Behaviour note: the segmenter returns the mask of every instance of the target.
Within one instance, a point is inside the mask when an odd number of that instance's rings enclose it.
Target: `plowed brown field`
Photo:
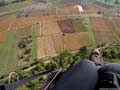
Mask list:
[[[30,26],[26,26],[18,28],[17,29],[16,34],[16,38],[18,38],[22,36],[23,35],[28,34],[32,34],[32,25],[28,25]]]
[[[42,23],[41,27],[41,31],[40,31],[39,35],[47,36],[48,35],[61,34],[62,33],[56,21],[52,21],[50,22],[46,22]]]
[[[6,40],[8,32],[9,31],[4,30],[6,31],[1,31],[0,34],[0,43],[2,43]]]
[[[63,43],[62,36],[61,34],[55,34],[57,35],[53,35],[52,37],[54,44],[56,52],[58,53],[62,52],[63,47]]]
[[[113,17],[113,19],[117,27],[120,29],[120,17]],[[120,33],[120,30],[119,31]]]
[[[56,51],[54,47],[54,43],[52,37],[51,36],[47,36],[45,37],[39,37],[38,40],[38,56],[37,54],[38,58],[48,57],[47,56],[49,57],[54,56],[56,55]]]
[[[64,39],[64,49],[66,50],[73,51],[71,50],[76,50],[85,45],[90,45],[90,41],[88,32],[76,32],[78,33],[65,34]]]
[[[104,31],[109,32],[109,30],[105,23],[104,18],[99,17],[101,18],[97,17],[92,17],[90,18],[91,22],[91,23],[94,29],[94,31],[102,31],[106,32]]]
[[[0,22],[0,31],[8,30],[9,26],[14,22],[11,22],[7,21],[9,22]]]
[[[42,17],[33,17],[23,18],[17,19],[14,25],[12,26],[15,27],[16,27],[24,25],[29,25],[37,23],[44,21],[45,22],[51,21],[55,21],[57,19],[62,19],[67,18],[63,16],[63,17],[49,16],[44,16]]]
[[[108,24],[105,18],[92,17],[91,19],[90,17],[91,24],[93,28],[96,39],[97,44],[101,44],[107,42],[116,40],[115,36],[112,32],[110,28],[111,27],[106,24]]]
[[[70,19],[65,19],[67,20],[63,20],[57,21],[60,28],[62,32],[67,33],[73,33],[74,31],[73,32],[73,27],[72,23]]]
[[[8,31],[9,26],[13,23],[11,22],[1,22],[0,25],[0,43],[5,41],[7,37]]]

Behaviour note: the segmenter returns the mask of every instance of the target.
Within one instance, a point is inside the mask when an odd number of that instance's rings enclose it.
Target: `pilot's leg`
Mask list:
[[[98,78],[98,74],[97,69],[94,63],[88,60],[82,60],[81,62],[72,67],[67,71],[63,74],[56,84],[53,90],[95,90],[97,84]]]

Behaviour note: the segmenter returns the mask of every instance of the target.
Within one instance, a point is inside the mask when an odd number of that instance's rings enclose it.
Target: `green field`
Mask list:
[[[105,4],[115,6],[120,5],[120,0],[96,0],[99,1]]]
[[[14,35],[16,31],[17,30],[11,30],[11,32],[10,30],[6,41],[1,45],[0,46],[0,75],[2,75],[11,71],[14,67],[15,64],[16,66],[15,61],[16,63],[16,59],[14,59],[14,57],[16,53],[14,53],[16,43],[15,45],[15,37],[14,36],[16,35]]]
[[[32,26],[32,41],[33,39],[32,44],[32,60],[35,60],[37,57],[37,33],[39,29],[38,30],[39,26],[35,24],[35,25]]]
[[[1,1],[10,2],[15,0],[0,0],[1,3]]]
[[[13,3],[10,2],[13,0],[0,0],[1,1],[5,1],[6,3],[10,3],[2,7],[4,13],[5,11],[8,12],[16,11],[25,7],[33,4],[33,2],[31,1],[26,1],[28,0],[25,1]]]
[[[87,31],[84,24],[83,25],[82,19],[73,19],[72,22],[73,28],[75,32],[83,32]]]
[[[90,22],[89,17],[85,16],[87,17],[83,17],[83,20],[82,20],[89,34],[89,35],[91,42],[92,45],[96,45],[95,35],[94,35],[92,26],[91,26]]]
[[[28,5],[27,4],[26,2],[20,2],[18,3],[10,4],[5,6],[5,8],[4,6],[5,10],[10,11],[17,10],[22,8]]]

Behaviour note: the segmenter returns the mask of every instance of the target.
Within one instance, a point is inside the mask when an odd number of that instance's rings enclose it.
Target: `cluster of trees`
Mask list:
[[[120,62],[120,42],[111,42],[111,44],[110,42],[108,46],[108,43],[106,43],[96,46],[98,47],[102,47],[100,48],[105,47],[107,48],[104,48],[104,49],[100,51],[101,55],[101,59],[104,59],[100,61],[104,61],[101,63],[105,63],[103,62],[107,61],[107,63],[111,63],[111,61],[115,63],[116,62]],[[80,55],[80,59],[89,59],[89,56],[93,49],[91,48],[90,50],[90,47],[87,47],[85,46],[81,48],[80,49],[78,53],[77,53],[79,57]]]
[[[12,0],[11,2],[7,2],[3,0],[1,1],[0,2],[0,7],[10,4],[21,2],[26,0]]]
[[[24,68],[20,70],[16,71],[19,75],[20,79],[34,75],[39,73],[40,72],[45,71],[51,69],[56,69],[61,68],[66,69],[70,67],[71,65],[80,61],[80,56],[77,56],[70,53],[66,51],[64,51],[64,52],[57,56],[49,59],[50,60],[45,61],[47,60],[36,60],[34,64],[33,64],[30,66],[34,68],[30,69],[32,70],[26,71],[26,68]],[[31,82],[26,84],[26,85],[21,86],[16,90],[32,90],[30,89],[35,90],[40,90],[40,85],[42,88],[42,86],[44,82],[47,78],[48,76],[46,76],[46,75],[42,77],[32,81]],[[16,77],[12,77],[12,82],[16,81]],[[33,67],[34,66],[36,67]]]
[[[34,75],[39,73],[40,72],[45,71],[51,69],[55,69],[62,68],[66,70],[74,64],[78,63],[82,59],[89,59],[89,56],[91,52],[92,49],[93,48],[84,46],[79,49],[79,51],[75,54],[73,54],[69,52],[65,51],[60,54],[57,56],[50,58],[46,60],[43,59],[39,60],[35,59],[33,64],[30,65],[32,66],[27,67],[21,69],[16,71],[19,75],[20,79]],[[109,63],[112,58],[112,60],[116,59],[120,60],[120,43],[110,43],[112,44],[108,44],[110,45],[104,49],[101,53],[102,55],[105,59],[106,61],[107,59]],[[17,90],[31,90],[29,89],[36,90],[40,90],[40,86],[42,86],[44,81],[49,77],[45,75],[45,76],[42,77],[38,79],[34,80],[29,83],[18,88]],[[22,38],[20,42],[23,42],[18,44],[18,47],[22,49],[27,47],[25,43],[27,42],[28,45],[28,37],[25,38]],[[103,47],[107,45],[105,44],[101,44],[103,45],[99,45],[98,47]],[[16,79],[16,77],[13,77],[12,81],[13,83]],[[30,71],[26,70],[26,68],[31,68]],[[115,47],[110,47],[113,46]],[[32,68],[30,67],[34,67]],[[21,45],[22,44],[24,45]]]
[[[120,50],[116,49],[118,48],[113,48],[109,49],[111,48],[107,48],[102,52],[102,56],[109,59],[119,59],[120,57]]]
[[[18,53],[17,57],[18,55],[18,60],[30,61],[29,60],[31,59],[31,55],[32,41],[32,36],[31,35],[27,35],[25,36],[24,36],[19,40],[18,44],[17,48],[18,46],[18,52],[17,55]]]

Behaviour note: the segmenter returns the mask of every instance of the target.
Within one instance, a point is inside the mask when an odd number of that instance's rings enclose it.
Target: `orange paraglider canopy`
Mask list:
[[[75,4],[74,9],[79,9],[77,10],[81,13],[83,13],[83,7],[80,5],[76,5]]]

